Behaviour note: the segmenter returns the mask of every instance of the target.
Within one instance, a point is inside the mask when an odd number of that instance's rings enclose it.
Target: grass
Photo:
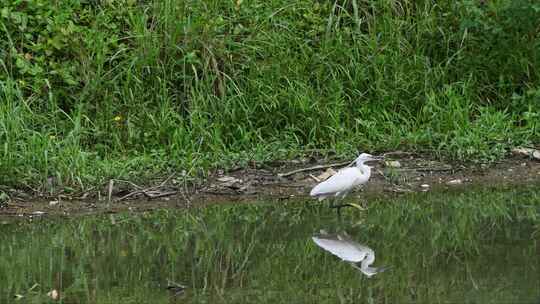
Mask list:
[[[22,2],[6,2],[0,13],[0,161],[0,185],[42,187],[49,176],[54,176],[65,188],[84,189],[111,178],[144,179],[183,169],[193,175],[204,175],[207,169],[241,163],[299,156],[313,150],[350,157],[360,151],[373,152],[396,149],[427,151],[437,156],[462,160],[491,161],[503,158],[513,146],[537,144],[540,137],[540,39],[537,29],[540,25],[540,7],[534,0],[502,0],[485,2],[461,0],[444,4],[431,1],[289,1],[280,0],[264,1],[96,1],[85,3],[76,0],[57,2],[33,0]]]
[[[344,210],[342,222],[325,204],[304,203],[222,206],[185,210],[165,210],[137,215],[121,214],[63,220],[38,219],[28,223],[20,221],[1,225],[0,248],[4,258],[0,262],[0,301],[10,302],[14,294],[20,294],[33,303],[50,303],[44,294],[53,289],[59,290],[65,303],[170,303],[165,288],[168,279],[189,285],[184,303],[338,303],[349,302],[388,303],[405,302],[434,303],[493,302],[532,303],[538,298],[538,257],[540,194],[536,186],[520,188],[474,190],[467,192],[419,193],[393,198],[380,198],[370,202],[370,208],[365,212]],[[310,236],[321,229],[330,231],[345,230],[356,240],[373,248],[376,254],[375,266],[392,265],[393,270],[368,279],[347,264],[319,248],[310,240]],[[31,292],[27,292],[35,283],[40,284]]]

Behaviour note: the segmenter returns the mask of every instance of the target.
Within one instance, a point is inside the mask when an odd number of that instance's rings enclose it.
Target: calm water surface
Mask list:
[[[60,291],[59,303],[540,303],[540,190],[533,186],[520,189],[479,189],[464,193],[446,192],[370,200],[368,211],[344,210],[341,220],[325,205],[310,201],[289,203],[271,202],[248,205],[234,205],[185,210],[164,210],[141,214],[122,214],[75,218],[68,220],[43,218],[30,223],[23,221],[4,221],[0,228],[0,303],[51,303],[46,293],[54,289]],[[331,232],[345,231],[354,239],[373,248],[376,253],[375,266],[392,265],[393,269],[368,279],[352,267],[316,246],[310,237],[321,228]],[[168,279],[189,286],[181,296],[174,296],[166,289]],[[15,301],[16,294],[24,297]]]

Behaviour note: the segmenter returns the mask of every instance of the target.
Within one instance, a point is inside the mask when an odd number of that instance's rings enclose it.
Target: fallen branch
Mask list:
[[[142,192],[141,190],[138,190],[131,192],[115,200],[117,202],[124,200],[132,196],[139,194],[143,193]]]
[[[166,178],[157,188],[160,188],[166,185],[171,178],[177,173],[175,172],[174,172]]]
[[[117,202],[124,200],[128,198],[139,194],[143,194],[145,196],[150,199],[153,199],[168,196],[173,195],[178,193],[178,191],[172,191],[162,192],[158,190],[153,190],[151,189],[156,187],[151,187],[153,188],[149,188],[141,190],[137,190],[129,193],[115,200]]]
[[[415,167],[417,168],[412,167],[414,168],[409,168],[397,169],[397,171],[416,171],[420,172],[439,171],[453,171],[458,169],[451,167]]]
[[[142,194],[148,198],[153,199],[173,195],[178,193],[179,191],[174,190],[172,191],[166,191],[164,192],[159,189],[163,188],[176,173],[170,175],[163,181],[158,185],[146,188],[143,188],[129,181],[115,180],[123,182],[128,183],[135,187],[137,190],[131,192],[115,200],[117,202],[121,201],[136,195]],[[109,184],[109,201],[112,191],[112,186],[114,179]]]
[[[319,165],[312,167],[299,169],[284,173],[279,173],[278,176],[281,177],[285,177],[298,173],[302,172],[311,171],[330,168],[343,166],[345,165],[349,165],[354,162],[342,162],[340,163],[331,164],[325,165]]]
[[[178,191],[171,191],[165,192],[155,191],[147,192],[143,191],[143,195],[144,193],[147,197],[152,199],[157,198],[173,195],[178,193]]]

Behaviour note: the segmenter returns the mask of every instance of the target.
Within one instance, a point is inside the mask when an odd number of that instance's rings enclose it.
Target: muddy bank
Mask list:
[[[8,199],[0,204],[0,217],[22,217],[67,216],[106,213],[113,213],[125,211],[139,212],[161,208],[185,208],[201,206],[208,204],[250,202],[261,199],[280,201],[303,198],[308,198],[309,191],[317,182],[331,175],[333,171],[346,166],[348,162],[303,160],[257,164],[247,168],[239,168],[228,171],[219,170],[210,174],[207,180],[189,180],[180,174],[174,174],[152,185],[144,187],[128,181],[113,180],[98,189],[76,194],[57,193],[53,195],[33,194],[19,190],[7,189]],[[393,196],[407,193],[433,191],[443,188],[465,189],[474,185],[530,184],[540,182],[540,162],[529,158],[515,157],[490,165],[479,164],[469,165],[436,161],[406,153],[395,153],[384,162],[374,164],[371,181],[366,186],[350,195],[350,197],[365,197],[384,195]]]

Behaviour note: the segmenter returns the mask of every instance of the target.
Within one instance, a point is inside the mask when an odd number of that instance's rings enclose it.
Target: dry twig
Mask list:
[[[168,182],[175,174],[175,173],[170,174],[165,180],[160,183],[159,185],[146,188],[143,188],[129,181],[119,180],[115,180],[130,184],[136,188],[137,190],[131,192],[115,200],[116,202],[121,201],[136,195],[142,194],[148,198],[153,199],[173,195],[179,192],[175,190],[171,191],[161,191],[160,189],[164,187]],[[109,195],[111,195],[111,182],[109,185]]]
[[[114,179],[112,179],[109,181],[108,192],[108,203],[110,203],[112,198],[113,189],[114,185]]]
[[[307,168],[303,168],[284,173],[281,173],[277,175],[280,177],[286,177],[297,173],[322,169],[337,167],[348,165],[352,164],[354,162],[340,162],[342,163],[337,163],[325,165],[319,165]]]

